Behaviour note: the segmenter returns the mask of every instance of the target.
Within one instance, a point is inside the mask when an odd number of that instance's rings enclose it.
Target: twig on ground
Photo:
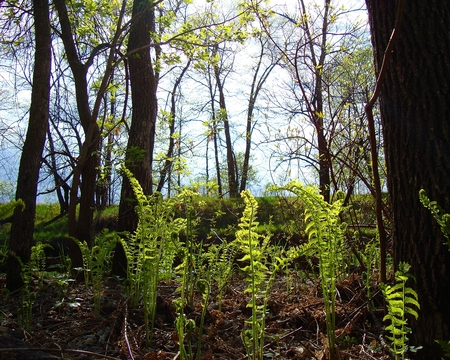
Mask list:
[[[114,360],[119,360],[119,358],[114,357],[102,354],[100,354],[84,350],[69,349],[65,349],[61,348],[60,349],[46,348],[1,348],[0,353],[5,352],[13,352],[16,354],[20,352],[35,352],[56,353],[60,354],[65,353],[71,353],[83,355],[88,355],[93,357]]]
[[[129,342],[127,334],[127,320],[128,308],[126,303],[125,302],[125,307],[124,322],[123,326],[124,332],[123,330],[124,335],[124,339],[127,347],[128,353],[129,356],[131,360],[134,360],[134,358]]]

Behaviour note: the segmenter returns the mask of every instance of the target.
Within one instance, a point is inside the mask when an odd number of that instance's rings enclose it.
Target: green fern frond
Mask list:
[[[431,201],[426,194],[425,190],[421,189],[419,192],[419,198],[424,207],[428,209],[431,213],[441,228],[442,233],[447,239],[446,243],[450,252],[450,214],[445,213],[443,209],[440,207],[436,201]]]
[[[305,207],[304,218],[305,224],[305,231],[308,236],[308,241],[307,246],[302,249],[306,253],[313,254],[319,258],[319,270],[326,314],[327,335],[330,347],[330,356],[333,357],[335,349],[335,324],[336,320],[335,307],[336,286],[338,269],[338,264],[342,261],[343,255],[342,250],[346,225],[341,223],[339,215],[344,209],[342,205],[342,198],[331,204],[324,201],[323,197],[317,188],[312,186],[303,186],[300,182],[293,181],[282,187],[274,186],[267,191],[284,192],[291,192],[297,196],[303,203]]]
[[[395,275],[396,284],[392,285],[381,284],[380,287],[386,300],[388,313],[384,316],[383,321],[390,322],[386,329],[392,335],[387,337],[393,342],[393,351],[396,357],[401,354],[403,360],[408,347],[407,345],[408,339],[407,335],[412,331],[407,325],[406,314],[410,314],[417,319],[419,315],[416,309],[420,309],[420,305],[418,301],[418,295],[413,289],[406,286],[407,279],[414,278],[408,272],[410,268],[409,264],[400,262],[399,267]]]

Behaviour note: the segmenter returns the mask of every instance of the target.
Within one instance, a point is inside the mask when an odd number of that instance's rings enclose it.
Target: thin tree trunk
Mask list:
[[[172,90],[171,99],[171,110],[170,114],[169,135],[169,146],[166,155],[166,159],[163,168],[160,173],[160,177],[158,185],[156,191],[161,192],[167,177],[170,174],[173,162],[175,143],[174,132],[175,134],[176,112],[176,93],[184,75],[187,71],[191,63],[190,59],[175,82]],[[167,180],[170,181],[170,178]],[[170,191],[169,194],[170,197]]]
[[[223,196],[223,192],[221,176],[220,169],[219,150],[218,141],[219,143],[219,138],[216,112],[215,107],[215,98],[211,76],[211,72],[208,72],[209,87],[211,103],[211,112],[212,116],[211,123],[209,132],[212,134],[214,147],[214,151],[215,167],[217,180],[218,192],[218,196],[221,197]]]
[[[74,78],[76,94],[77,108],[85,136],[74,171],[70,196],[68,220],[68,230],[70,235],[87,242],[88,246],[92,247],[93,243],[92,231],[95,194],[98,160],[98,149],[100,138],[100,133],[97,121],[101,102],[113,72],[115,55],[115,48],[122,32],[122,22],[127,2],[123,1],[114,36],[111,42],[105,69],[92,111],[90,108],[87,78],[87,71],[99,48],[94,49],[88,61],[83,65],[78,55],[65,2],[64,0],[55,0],[55,5],[57,9],[61,27],[61,34],[69,64],[71,68]],[[69,245],[73,268],[82,266],[81,250],[74,242],[70,240]],[[78,187],[81,191],[79,215],[76,219],[76,211],[78,200]]]
[[[221,82],[219,69],[217,65],[214,65],[214,72],[216,83],[219,93],[220,117],[223,122],[224,126],[225,139],[226,145],[227,168],[228,176],[229,197],[234,198],[239,197],[239,194],[237,181],[236,162],[231,139],[229,120],[226,107],[225,101],[225,97],[222,82]],[[217,46],[215,50],[217,52]]]
[[[249,168],[250,170],[250,157],[252,140],[252,136],[254,124],[253,114],[255,109],[256,101],[261,90],[265,82],[272,71],[281,59],[281,58],[276,59],[271,65],[264,70],[258,81],[259,72],[264,55],[265,47],[269,41],[262,41],[260,38],[261,50],[256,69],[253,77],[247,111],[245,142],[246,142],[240,184],[240,192],[244,191],[247,187]]]
[[[214,150],[215,166],[217,179],[218,191],[218,196],[221,197],[223,196],[223,190],[221,176],[220,169],[219,152],[218,141],[219,141],[218,137],[217,120],[215,114],[213,114],[213,134]]]
[[[68,228],[69,236],[75,237],[81,241],[86,241],[89,246],[93,246],[92,232],[94,205],[94,199],[98,160],[98,148],[100,133],[95,117],[90,110],[87,77],[87,72],[88,66],[82,63],[78,55],[65,2],[62,0],[57,0],[54,2],[58,12],[61,29],[61,35],[67,56],[74,78],[76,96],[77,108],[81,124],[85,133],[85,139],[74,171],[70,197],[68,221]],[[75,267],[82,267],[82,260],[78,257],[73,259]],[[76,209],[78,201],[80,205],[78,220],[76,214]],[[78,200],[78,188],[80,188],[80,197]],[[73,252],[77,251],[74,247]]]

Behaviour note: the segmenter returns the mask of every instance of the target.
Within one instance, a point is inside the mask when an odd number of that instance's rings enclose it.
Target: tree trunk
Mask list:
[[[69,64],[73,73],[76,93],[77,108],[81,124],[85,133],[85,137],[76,168],[75,167],[71,189],[68,220],[68,228],[69,236],[75,237],[81,241],[86,241],[91,248],[93,244],[92,232],[94,205],[94,200],[98,161],[98,147],[100,135],[99,127],[96,122],[97,117],[91,113],[88,90],[87,75],[88,65],[83,64],[78,55],[69,17],[64,0],[58,0],[54,2],[58,12],[61,29],[61,35]],[[73,266],[78,267],[82,267],[82,258],[72,258]],[[78,202],[78,187],[80,187],[80,206],[78,220],[76,217],[76,206]]]
[[[418,293],[421,306],[418,320],[411,321],[412,333],[410,337],[412,344],[425,347],[416,354],[415,359],[438,359],[443,354],[434,340],[450,340],[450,308],[447,303],[450,296],[450,251],[444,244],[444,238],[437,224],[419,202],[418,194],[420,189],[424,189],[432,200],[436,200],[446,211],[450,213],[450,131],[448,103],[450,96],[450,59],[448,48],[450,41],[450,2],[435,0],[425,1],[405,1],[399,36],[395,43],[380,94],[380,106],[383,128],[389,193],[392,204],[394,227],[394,263],[408,262],[416,279],[411,285]],[[366,0],[369,14],[376,65],[378,72],[395,21],[397,2],[386,0]]]
[[[215,92],[213,88],[212,80],[210,71],[208,73],[208,82],[210,95],[211,111],[211,115],[212,117],[210,127],[208,131],[211,135],[213,140],[214,148],[214,153],[215,169],[217,180],[217,195],[222,198],[223,192],[221,176],[220,168],[219,151],[219,136],[218,121],[216,112],[215,107]],[[208,158],[205,159],[208,161]]]
[[[180,85],[183,77],[187,71],[191,63],[191,60],[189,60],[179,76],[176,80],[172,90],[171,97],[171,105],[169,129],[169,144],[164,165],[160,172],[160,177],[156,191],[161,192],[163,188],[167,179],[168,185],[168,195],[170,198],[170,176],[173,164],[175,141],[174,135],[175,131],[176,115],[176,95],[178,88]]]
[[[245,137],[245,144],[244,158],[242,168],[239,192],[244,191],[247,187],[248,175],[250,168],[250,156],[252,140],[252,135],[255,124],[253,117],[257,99],[260,92],[269,75],[282,58],[279,57],[274,59],[270,65],[263,70],[260,76],[260,72],[263,61],[265,55],[265,51],[268,46],[268,41],[261,37],[259,38],[261,49],[256,68],[253,76],[247,110],[246,130]]]
[[[154,71],[150,52],[151,34],[155,27],[155,16],[153,7],[149,7],[148,2],[135,0],[133,4],[132,23],[128,44],[130,83],[132,99],[132,118],[127,147],[125,164],[139,182],[145,194],[152,194],[152,173],[153,153],[155,137],[155,127],[157,115],[157,98],[156,94],[158,82],[158,74]],[[119,209],[119,231],[135,231],[138,219],[134,209],[136,204],[131,186],[128,180],[124,178]]]
[[[218,66],[215,63],[214,70],[215,78],[219,93],[219,101],[221,114],[220,115],[220,119],[223,120],[225,137],[226,147],[227,165],[228,179],[229,195],[231,198],[235,198],[239,197],[237,178],[236,163],[235,156],[231,139],[230,127],[226,108],[224,91],[223,89],[223,85],[220,78],[220,74]]]
[[[36,45],[32,92],[29,121],[26,138],[21,157],[17,184],[16,199],[22,199],[25,204],[25,209],[17,208],[14,213],[10,236],[7,272],[7,286],[10,291],[16,290],[24,285],[21,276],[21,266],[16,257],[20,258],[23,263],[27,263],[30,258],[33,241],[37,186],[42,154],[48,125],[51,63],[51,36],[49,16],[49,5],[47,0],[33,0],[34,14],[35,40]]]
[[[306,22],[302,25],[306,36],[310,54],[309,55],[314,71],[314,84],[312,98],[308,99],[305,87],[302,84],[302,79],[299,78],[297,73],[297,80],[302,92],[303,97],[306,102],[311,122],[314,127],[317,134],[317,142],[319,174],[319,188],[326,202],[330,201],[330,191],[332,167],[331,157],[329,147],[327,141],[327,136],[324,124],[323,75],[323,69],[328,52],[327,47],[328,32],[330,25],[330,18],[331,0],[324,0],[322,27],[320,35],[321,39],[318,54],[315,48],[316,41],[316,36],[311,31],[304,0],[299,1]],[[298,72],[298,63],[295,64]]]
[[[132,21],[128,44],[128,62],[130,77],[130,83],[132,99],[132,117],[125,159],[125,164],[142,187],[144,194],[149,195],[153,192],[152,174],[153,156],[155,137],[155,128],[157,116],[157,99],[158,73],[153,69],[150,47],[152,41],[151,34],[155,29],[155,15],[154,8],[145,1],[136,0],[133,2]],[[118,231],[134,232],[137,228],[138,218],[134,209],[137,203],[129,181],[124,176],[122,186],[119,208]],[[122,245],[117,243],[112,271],[116,276],[126,277],[126,258]]]
[[[214,151],[215,167],[217,179],[218,191],[218,196],[221,197],[223,196],[223,190],[221,176],[220,170],[219,149],[219,133],[217,123],[217,119],[215,113],[213,113],[213,135]]]

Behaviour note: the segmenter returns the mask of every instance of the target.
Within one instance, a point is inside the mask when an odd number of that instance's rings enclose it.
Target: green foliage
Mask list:
[[[25,203],[20,199],[16,201],[11,201],[5,204],[0,203],[0,219],[5,219],[12,215],[16,207],[20,206],[22,210],[25,208]],[[7,257],[8,249],[7,242],[9,238],[9,229],[10,227],[8,223],[7,225],[1,227],[5,230],[0,234],[0,264],[5,262]]]
[[[33,276],[37,277],[40,284],[42,284],[43,276],[45,269],[45,256],[44,249],[47,245],[40,243],[38,243],[31,248],[31,254],[29,263],[24,264],[20,258],[21,257],[16,257],[21,265],[21,276],[25,286],[21,290],[20,296],[21,302],[21,306],[18,310],[18,317],[20,325],[23,329],[27,330],[31,328],[32,320],[32,309],[36,296],[36,292],[31,289]]]
[[[236,244],[242,252],[244,256],[238,260],[244,263],[242,269],[245,274],[245,279],[247,286],[245,292],[251,293],[251,301],[246,305],[252,309],[252,318],[247,322],[251,325],[251,330],[244,330],[242,335],[244,344],[250,359],[262,359],[263,354],[266,300],[264,290],[267,284],[267,280],[269,273],[266,256],[269,245],[269,236],[264,237],[256,232],[258,224],[256,218],[258,206],[256,201],[247,189],[240,194],[244,200],[245,208],[239,223],[239,229],[236,233]],[[258,301],[263,300],[263,305]]]
[[[372,285],[374,281],[373,277],[373,273],[374,269],[379,269],[378,265],[379,261],[379,241],[373,240],[366,244],[364,252],[360,253],[361,258],[362,257],[366,269],[362,274],[363,279],[366,290],[366,295],[368,299],[368,306],[370,310],[374,307],[371,290]]]
[[[16,201],[11,201],[7,203],[3,204],[0,204],[0,219],[2,219],[6,218],[11,215],[16,207],[20,206],[22,209],[22,211],[25,207],[25,203],[20,199]]]
[[[180,297],[174,301],[177,312],[176,326],[180,350],[180,359],[193,359],[192,340],[193,331],[195,330],[196,324],[194,320],[188,319],[184,311],[186,305],[194,306],[194,293],[195,287],[201,294],[204,301],[203,308],[198,331],[197,350],[197,359],[200,359],[201,353],[201,346],[204,320],[211,290],[210,286],[211,272],[209,268],[211,256],[207,253],[203,253],[203,241],[196,242],[194,237],[196,228],[198,224],[198,215],[196,211],[194,199],[198,198],[198,193],[185,189],[177,196],[179,203],[178,207],[183,213],[186,220],[186,225],[184,229],[185,243],[179,252],[182,262],[176,269],[181,278],[180,287],[176,290],[180,293]]]
[[[67,235],[67,217],[62,217],[55,220],[60,213],[60,208],[59,204],[37,204],[36,208],[35,223],[35,231],[34,236],[35,240],[43,243],[47,243],[51,239],[57,238],[61,238]]]
[[[211,291],[210,283],[204,279],[200,279],[197,283],[197,288],[202,295],[203,300],[204,302],[203,304],[201,317],[200,321],[198,338],[197,347],[197,360],[200,360],[201,356],[201,347],[203,331],[204,322],[206,314],[208,301],[209,301],[209,298]]]
[[[435,340],[435,342],[439,344],[444,352],[444,358],[441,359],[447,358],[450,358],[450,339],[449,341],[439,340]]]
[[[225,240],[218,244],[213,244],[208,247],[208,251],[204,253],[204,257],[208,265],[209,277],[213,279],[217,285],[218,291],[217,295],[218,309],[220,312],[222,309],[222,304],[223,292],[229,282],[233,273],[233,269],[234,261],[238,248],[235,243]]]
[[[145,195],[139,183],[124,165],[122,170],[129,180],[138,203],[135,209],[139,220],[135,233],[128,236],[127,240],[121,239],[122,244],[127,258],[127,288],[134,307],[138,305],[139,299],[143,297],[145,322],[146,326],[151,322],[151,329],[146,328],[147,341],[150,341],[150,335],[153,330],[156,307],[157,285],[160,278],[171,275],[173,262],[179,247],[178,233],[186,226],[186,220],[174,217],[175,202],[179,200],[179,196],[164,202],[161,194],[157,193],[149,196]]]
[[[427,196],[425,190],[421,189],[419,192],[419,198],[424,207],[428,209],[438,223],[441,228],[442,232],[447,239],[446,244],[450,250],[450,214],[444,213],[444,210],[438,205],[436,201],[431,201]]]
[[[269,188],[269,191],[286,191],[294,193],[304,203],[305,209],[304,217],[306,224],[306,232],[308,235],[309,245],[308,252],[311,251],[319,258],[319,272],[325,307],[327,335],[330,349],[330,358],[333,359],[335,354],[335,343],[336,307],[335,301],[336,293],[336,287],[339,265],[343,260],[342,250],[344,247],[344,237],[346,229],[346,223],[341,223],[339,215],[343,211],[342,200],[338,200],[331,204],[324,201],[317,188],[312,186],[304,186],[298,182],[293,181],[282,187],[276,187]]]
[[[103,277],[106,271],[106,266],[111,263],[111,252],[114,248],[119,236],[115,234],[108,234],[108,230],[104,230],[99,236],[95,238],[93,247],[89,248],[85,242],[81,242],[75,238],[71,239],[78,244],[82,253],[83,261],[83,268],[78,270],[83,271],[86,285],[92,285],[94,300],[94,314],[98,315],[100,311],[100,303],[102,291],[102,285]]]
[[[185,220],[184,234],[185,242],[182,253],[186,261],[183,261],[182,271],[184,272],[182,286],[185,287],[187,296],[188,304],[192,306],[195,286],[201,269],[200,260],[202,258],[203,246],[203,241],[197,242],[195,240],[195,234],[198,223],[198,218],[194,200],[199,194],[189,189],[184,189],[176,196],[178,205],[182,212]],[[200,201],[199,205],[202,205]]]
[[[250,329],[244,330],[242,334],[243,341],[250,359],[263,359],[265,322],[267,310],[267,304],[270,293],[271,286],[275,279],[276,274],[287,266],[292,261],[300,256],[307,254],[310,250],[309,244],[295,247],[291,247],[287,252],[282,247],[270,245],[271,234],[262,235],[257,232],[258,224],[257,217],[258,207],[258,203],[248,190],[241,193],[245,206],[242,216],[238,225],[239,229],[236,233],[235,245],[238,250],[243,253],[243,257],[238,260],[243,263],[242,270],[245,274],[245,279],[247,286],[245,292],[251,293],[251,300],[246,306],[252,308],[252,316],[246,323],[250,325]]]
[[[400,263],[399,268],[395,274],[395,284],[391,286],[384,284],[380,285],[384,296],[386,300],[388,313],[382,320],[390,322],[386,329],[392,334],[388,338],[393,342],[393,350],[396,360],[400,354],[402,359],[405,359],[405,355],[408,349],[408,339],[407,335],[412,331],[407,325],[407,320],[406,315],[409,314],[418,319],[418,313],[416,309],[420,309],[417,293],[411,288],[406,286],[407,280],[413,277],[408,272],[411,266],[406,263]]]

